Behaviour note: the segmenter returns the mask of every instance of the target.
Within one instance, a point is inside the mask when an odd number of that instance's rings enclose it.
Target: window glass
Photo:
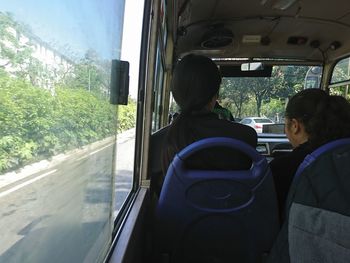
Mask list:
[[[304,87],[305,89],[316,88],[320,88],[322,74],[322,70],[323,68],[319,66],[312,66],[311,68],[310,66],[306,74],[305,79]]]
[[[257,123],[274,123],[269,119],[255,119],[253,120]]]
[[[141,35],[143,12],[143,1],[131,0],[125,2],[125,16],[124,20],[121,59],[124,60],[129,61],[130,65],[129,76],[129,88],[130,92],[129,96],[128,105],[118,105],[118,113],[117,166],[115,182],[115,217],[117,216],[128,195],[131,191],[133,183],[134,167],[135,141],[136,129],[136,116],[137,104],[138,86],[139,64],[140,55]]]
[[[350,68],[349,64],[350,62],[350,58],[346,58],[339,61],[334,68],[331,80],[331,84],[335,83],[342,82],[350,80],[350,76],[349,71],[350,73]]]
[[[349,85],[341,85],[343,86],[333,87],[330,89],[330,94],[335,95],[343,96],[345,98],[349,101],[350,101],[350,89]]]
[[[221,84],[219,100],[220,105],[230,110],[236,120],[242,119],[241,124],[252,125],[251,119],[245,119],[253,116],[256,123],[266,123],[283,124],[285,107],[288,99],[298,92],[306,88],[315,88],[319,87],[322,75],[322,67],[316,66],[290,65],[275,65],[272,69],[271,77],[242,77],[238,76],[232,77],[224,77]],[[259,134],[263,131],[261,125],[254,127]],[[313,83],[311,86],[311,77]]]
[[[0,221],[1,240],[0,247],[0,262],[101,262],[110,245],[113,222],[112,213],[114,209],[114,174],[117,125],[117,107],[109,103],[111,59],[120,59],[124,5],[124,0],[111,1],[59,0],[46,1],[42,0],[12,1],[0,1],[0,203],[1,216]]]
[[[173,97],[171,92],[170,94],[170,99],[169,108],[168,121],[169,125],[172,121],[174,121],[177,116],[179,115],[180,111],[180,109]]]
[[[163,78],[164,72],[161,54],[161,45],[159,40],[158,42],[157,55],[155,75],[154,92],[153,115],[152,119],[153,123],[152,127],[152,131],[155,131],[160,128],[160,124],[162,113],[162,96]]]

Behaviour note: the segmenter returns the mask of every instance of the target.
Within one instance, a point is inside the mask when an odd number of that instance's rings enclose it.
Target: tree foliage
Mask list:
[[[224,78],[222,83],[221,92],[221,96],[225,98],[221,103],[227,108],[230,109],[234,116],[240,118],[247,116],[267,116],[273,118],[276,116],[282,116],[286,99],[287,99],[303,88],[306,73],[309,67],[297,66],[275,66],[273,68],[271,77],[263,77],[247,78],[240,77]]]
[[[38,59],[32,56],[34,44],[21,33],[26,32],[30,32],[29,28],[22,24],[16,22],[9,13],[4,13],[0,12],[0,34],[1,38],[0,45],[0,68],[5,69],[11,69],[12,74],[20,77],[29,79],[34,81],[34,77],[38,70],[41,64]]]
[[[220,101],[223,107],[228,108],[236,117],[237,117],[241,118],[243,106],[250,98],[250,96],[249,92],[246,92],[247,88],[246,84],[244,79],[240,78],[224,78],[222,82],[222,87],[224,87],[225,88],[221,88],[220,97],[226,98],[225,99],[225,101]]]
[[[109,81],[110,67],[110,63],[105,61],[101,61],[95,51],[90,49],[86,53],[83,59],[77,62],[72,69],[72,72],[67,77],[64,81],[68,86],[78,88],[85,89],[96,94],[106,97],[108,95]]]
[[[136,126],[136,105],[137,107],[136,101],[130,98],[129,97],[128,104],[129,105],[119,105],[118,108],[118,121],[117,126],[118,132],[121,132],[129,129]]]
[[[18,168],[28,163],[55,155],[105,138],[135,126],[136,114],[136,102],[130,99],[129,105],[117,107],[109,103],[110,62],[100,60],[97,54],[92,50],[88,50],[82,60],[74,62],[71,66],[59,68],[55,65],[45,65],[34,56],[34,45],[26,35],[30,30],[13,19],[10,14],[0,13],[0,156],[0,172]]]
[[[100,140],[113,135],[124,130],[134,127],[136,118],[136,102],[130,98],[128,106],[111,106],[108,101],[84,89],[65,87],[56,87],[56,92],[54,96],[47,90],[35,87],[23,79],[10,78],[6,73],[0,71],[0,124],[2,128],[0,132],[0,172],[16,168],[33,161],[41,159]],[[118,109],[118,122],[117,119],[117,107]]]
[[[80,89],[73,89],[65,87],[57,87],[55,97],[47,90],[35,87],[23,80],[10,78],[9,76],[2,76],[0,79],[0,124],[2,128],[0,132],[0,171],[18,167],[31,161],[45,158],[64,151],[82,146],[107,137],[116,134],[116,130],[117,118],[116,120],[117,107],[109,104],[107,100],[99,98],[86,90]],[[126,123],[122,128],[131,128]],[[129,115],[133,114],[132,110],[128,110]]]

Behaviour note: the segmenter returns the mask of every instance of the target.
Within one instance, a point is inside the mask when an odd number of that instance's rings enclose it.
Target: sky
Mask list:
[[[77,60],[83,57],[85,53],[88,49],[94,49],[100,58],[109,60],[121,58],[130,62],[130,93],[133,98],[136,98],[137,83],[141,36],[141,30],[143,11],[143,3],[139,0],[122,0],[15,0],[2,0],[0,3],[0,12],[11,12],[16,20],[28,25],[36,36],[56,49],[71,58]],[[123,22],[122,14],[125,10],[125,21]],[[123,44],[123,50],[120,49]]]
[[[115,36],[121,33],[122,18],[121,15],[124,10],[124,0],[49,0],[12,0],[10,1],[0,1],[0,12],[11,12],[17,20],[30,26],[34,34],[57,49],[68,51],[76,56],[81,56],[90,48],[94,48],[102,58],[110,59],[120,55],[120,40]]]
[[[126,0],[125,7],[125,17],[123,34],[122,47],[121,59],[125,60],[130,62],[130,68],[129,72],[130,80],[130,95],[133,99],[137,98],[137,94],[139,66],[140,49],[141,41],[142,26],[143,12],[143,4],[141,0]]]

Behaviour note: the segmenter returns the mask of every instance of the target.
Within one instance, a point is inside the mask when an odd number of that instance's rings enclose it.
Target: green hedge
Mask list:
[[[117,107],[109,104],[107,100],[81,89],[74,89],[62,87],[56,88],[54,94],[47,90],[35,87],[25,81],[11,78],[3,74],[0,77],[0,169],[1,173],[20,167],[28,163],[47,158],[56,154],[88,144],[105,138],[125,129],[129,129],[135,125],[136,105],[132,100],[129,106],[119,106],[119,119],[117,128],[116,113]]]
[[[118,127],[118,132],[123,132],[121,131],[127,130],[133,127],[135,127],[136,123],[136,103],[133,99],[129,98],[128,105],[122,105],[118,106],[118,122],[117,129]]]

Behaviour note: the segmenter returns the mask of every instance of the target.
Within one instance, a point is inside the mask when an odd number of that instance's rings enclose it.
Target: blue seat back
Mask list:
[[[162,189],[156,211],[157,246],[160,254],[170,262],[260,262],[264,253],[268,252],[279,229],[277,205],[273,181],[266,159],[262,156],[251,146],[241,141],[230,138],[218,137],[200,140],[188,146],[175,156],[168,169]],[[205,149],[209,151],[213,147],[229,147],[240,151],[252,159],[252,167],[248,170],[193,170],[186,167],[185,160],[194,154]]]
[[[329,142],[323,145],[305,157],[304,161],[300,164],[294,177],[293,182],[289,191],[286,206],[286,219],[277,238],[273,248],[268,262],[278,263],[291,262],[348,262],[350,253],[349,245],[350,215],[350,208],[349,204],[350,198],[350,180],[349,176],[350,172],[349,166],[350,158],[350,137]]]
[[[296,180],[305,169],[307,167],[312,163],[321,155],[327,152],[337,148],[345,145],[350,144],[350,138],[342,138],[344,139],[340,139],[332,141],[321,146],[311,153],[307,155],[304,159],[304,160],[299,166],[295,175],[294,176],[294,181]]]

